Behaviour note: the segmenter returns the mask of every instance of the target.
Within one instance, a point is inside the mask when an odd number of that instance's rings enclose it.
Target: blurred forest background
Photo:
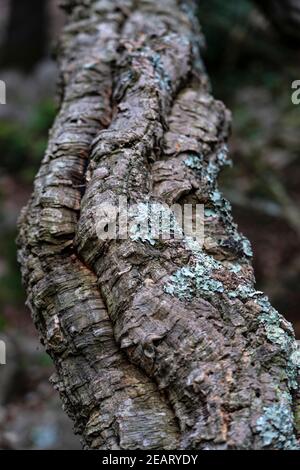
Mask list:
[[[270,297],[274,306],[294,324],[298,339],[300,339],[300,317],[298,311],[300,300],[300,185],[300,107],[291,103],[291,82],[300,78],[300,48],[283,43],[249,0],[199,0],[199,16],[206,39],[207,46],[204,55],[215,97],[222,100],[233,113],[233,133],[230,144],[234,167],[226,170],[222,176],[222,189],[233,205],[234,216],[242,232],[251,240],[255,254],[254,261],[259,290],[265,291]],[[53,371],[51,361],[40,345],[27,308],[16,258],[16,223],[19,212],[30,196],[33,180],[47,143],[48,132],[57,111],[55,93],[57,70],[53,56],[56,49],[59,32],[64,23],[64,16],[58,7],[58,0],[0,0],[0,79],[7,83],[7,104],[0,107],[0,339],[6,339],[8,351],[7,366],[1,366],[0,379],[0,448],[17,449],[80,449],[79,440],[73,435],[71,423],[62,411],[59,399],[48,380]]]

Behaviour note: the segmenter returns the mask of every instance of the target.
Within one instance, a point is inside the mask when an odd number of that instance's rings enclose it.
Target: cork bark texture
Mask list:
[[[86,448],[110,449],[297,449],[295,398],[300,360],[292,327],[270,304],[266,296],[255,289],[250,242],[239,233],[231,215],[231,208],[218,189],[217,178],[222,167],[230,163],[227,146],[231,115],[222,103],[213,99],[201,58],[202,38],[193,1],[161,0],[85,0],[63,2],[70,18],[61,38],[59,57],[61,76],[61,106],[49,137],[48,147],[35,181],[33,195],[20,217],[18,242],[20,263],[32,316],[46,349],[53,359],[57,371],[51,380],[60,393],[65,410],[72,418]],[[129,236],[123,239],[100,239],[97,233],[100,207],[105,203],[117,209],[120,195],[127,198],[128,206],[152,204],[167,211],[165,204],[204,204],[205,237],[203,247],[191,237],[153,240],[139,232],[139,221],[132,215]]]

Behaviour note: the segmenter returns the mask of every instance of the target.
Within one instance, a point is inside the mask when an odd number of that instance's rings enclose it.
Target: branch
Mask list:
[[[267,298],[255,289],[249,242],[237,232],[228,203],[217,189],[217,177],[222,165],[229,163],[226,145],[231,116],[222,103],[211,97],[199,50],[202,39],[195,17],[194,2],[142,0],[138,2],[104,1],[74,5],[62,42],[61,66],[64,88],[62,105],[50,136],[48,149],[35,183],[34,193],[20,220],[19,257],[33,317],[45,345],[56,365],[55,383],[86,447],[106,449],[228,449],[297,448],[292,408],[293,392],[297,387],[298,354],[292,328],[271,306]],[[181,240],[152,239],[140,232],[139,219],[131,212],[135,204],[147,205],[150,201],[164,215],[165,204],[205,203],[205,242],[203,248],[185,233]],[[105,240],[98,237],[99,209],[104,204],[118,210],[119,196],[127,197],[130,217],[130,237],[125,239]],[[81,185],[86,185],[83,197]]]

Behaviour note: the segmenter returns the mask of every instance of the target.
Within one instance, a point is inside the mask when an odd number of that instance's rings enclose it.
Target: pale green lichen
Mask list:
[[[236,274],[240,272],[242,268],[241,265],[234,263],[230,263],[228,267],[229,267],[229,271]]]
[[[296,390],[298,390],[299,386],[300,366],[300,352],[298,348],[293,345],[293,351],[289,358],[286,371],[289,385],[291,389]]]
[[[216,217],[218,215],[216,211],[212,209],[208,208],[205,208],[204,213],[206,217]]]
[[[264,414],[257,419],[256,424],[256,428],[262,441],[263,447],[270,447],[274,449],[293,450],[299,450],[299,446],[295,438],[294,431],[294,420],[290,400],[283,395],[281,402],[265,407],[264,408]]]
[[[226,166],[231,165],[232,162],[228,156],[228,148],[225,144],[217,154],[216,159],[210,159],[210,160],[204,171],[205,173],[205,178],[207,182],[211,185],[215,185],[216,181],[222,167]]]
[[[253,297],[258,291],[255,291],[251,285],[247,284],[241,284],[233,291],[229,291],[227,295],[231,298],[248,299],[249,297]]]
[[[268,339],[272,342],[277,344],[280,345],[283,350],[287,350],[288,346],[289,348],[291,344],[291,339],[281,327],[277,325],[267,324],[266,323],[265,327]]]
[[[279,346],[287,361],[286,368],[286,374],[289,388],[296,390],[298,387],[298,376],[300,372],[300,353],[297,347],[292,326],[272,307],[267,297],[259,295],[255,302],[260,306],[262,310],[259,316],[259,321],[264,325],[267,337],[269,341]]]
[[[229,230],[230,241],[238,252],[250,259],[253,255],[252,249],[249,240],[242,235],[238,233],[236,224],[233,221],[231,213],[232,208],[230,202],[223,197],[217,186],[217,179],[220,169],[225,165],[230,165],[231,161],[228,155],[228,150],[227,145],[223,145],[215,157],[211,158],[208,163],[205,160],[204,156],[200,154],[191,154],[184,162],[184,164],[198,173],[200,172],[202,177],[205,179],[211,189],[209,193],[211,205],[214,207],[205,208],[205,217],[221,217],[225,222]]]
[[[232,165],[232,161],[230,157],[229,156],[229,150],[227,145],[225,144],[224,144],[221,149],[218,153],[217,158],[220,166],[230,166]]]
[[[203,254],[202,250],[202,246],[197,239],[194,238],[190,236],[184,236],[183,241],[183,242],[189,251],[190,250],[196,258],[202,255]]]
[[[205,179],[208,183],[212,185],[214,184],[219,173],[220,169],[219,165],[212,161],[210,161],[205,170]]]
[[[165,292],[169,294],[177,297],[181,300],[191,300],[194,294],[194,290],[192,280],[195,276],[195,274],[190,268],[184,267],[175,272],[170,278],[168,283],[164,287]]]
[[[231,291],[226,294],[231,298],[238,298],[241,300],[253,299],[256,304],[262,309],[258,317],[259,322],[264,326],[267,338],[272,343],[278,345],[286,360],[286,378],[290,389],[296,390],[298,387],[298,378],[300,371],[300,351],[298,350],[294,335],[293,329],[290,323],[283,318],[271,305],[267,296],[263,295],[263,293],[254,289],[251,285],[240,285],[235,291]]]
[[[267,296],[264,295],[261,291],[257,291],[251,284],[240,284],[234,291],[230,291],[226,294],[231,298],[238,298],[241,300],[253,299],[256,304],[262,309],[258,317],[259,322],[263,324],[269,341],[280,346],[281,349],[288,357],[296,346],[293,329],[289,323],[285,320],[282,317],[271,305]],[[295,359],[299,357],[296,354],[292,356]],[[284,322],[284,328],[282,327]]]
[[[164,87],[167,91],[172,89],[172,82],[170,77],[167,73],[165,69],[161,60],[161,57],[159,53],[154,53],[153,50],[149,48],[145,48],[149,53],[149,57],[154,67],[154,69],[156,73],[156,80],[163,89]]]
[[[129,234],[130,238],[134,241],[138,241],[147,242],[151,244],[151,245],[155,245],[155,240],[151,228],[149,224],[149,203],[140,203],[135,207],[129,209],[129,214],[133,219],[129,227]]]
[[[203,165],[203,156],[200,154],[190,154],[187,159],[184,160],[184,164],[188,167],[192,169],[200,171],[202,169]]]
[[[289,352],[294,342],[293,333],[291,329],[289,332],[282,328],[282,318],[278,312],[272,307],[267,297],[263,296],[259,292],[258,298],[255,299],[256,303],[261,307],[262,311],[259,317],[259,321],[264,324],[268,339],[272,342],[278,344],[284,352]]]
[[[222,193],[218,190],[220,189],[215,188],[210,194],[210,198],[214,206],[219,213],[224,217],[225,217],[227,222],[230,227],[232,232],[234,231],[234,232],[236,236],[240,235],[236,232],[236,226],[233,222],[231,214],[232,208],[232,207],[229,201],[223,197]]]
[[[222,207],[223,196],[222,195],[218,189],[216,189],[212,192],[211,197],[211,198],[215,205],[219,207]]]
[[[212,257],[203,252],[195,240],[185,236],[184,241],[186,245],[192,252],[194,256],[194,264],[182,268],[178,270],[173,274],[164,288],[166,292],[183,300],[189,301],[198,296],[202,296],[206,298],[211,298],[212,294],[225,292],[229,298],[235,298],[245,302],[251,299],[260,307],[261,311],[258,317],[259,322],[263,324],[269,341],[279,346],[287,361],[287,365],[286,369],[289,388],[293,389],[297,387],[297,380],[300,358],[300,354],[295,350],[296,346],[293,330],[289,323],[272,307],[268,299],[261,291],[257,291],[251,283],[241,283],[235,290],[227,291],[222,282],[214,277],[217,271],[224,268],[223,264]],[[241,269],[240,265],[231,263],[229,270],[237,274]]]
[[[240,263],[232,263],[226,266],[212,257],[207,255],[197,247],[194,241],[185,240],[186,246],[193,252],[194,263],[178,270],[170,279],[165,288],[166,292],[183,300],[190,300],[199,295],[205,298],[215,297],[218,292],[227,294],[229,297],[238,299],[243,302],[254,301],[261,308],[257,319],[264,327],[267,339],[272,343],[280,347],[280,356],[285,362],[285,373],[280,380],[286,391],[279,390],[281,401],[277,404],[264,408],[264,413],[257,421],[257,430],[261,436],[264,446],[286,449],[298,448],[294,433],[291,390],[298,387],[298,376],[300,368],[300,353],[297,348],[292,327],[271,305],[267,297],[261,292],[256,290],[252,283],[241,282],[235,289],[228,292],[223,284],[219,279],[215,279],[217,270],[226,267],[234,274],[238,274],[242,269]],[[215,185],[210,193],[210,207],[205,209],[205,217],[219,216],[224,220],[229,230],[228,248],[231,244],[238,253],[250,259],[253,255],[251,245],[248,239],[238,233],[236,224],[234,224],[231,213],[231,205],[222,195]],[[218,164],[212,163],[202,170],[203,176],[212,182],[217,174]],[[200,169],[200,160],[195,156],[188,161],[188,165],[196,170]],[[225,154],[221,158],[226,158]]]
[[[168,239],[175,237],[179,239],[183,239],[183,233],[182,229],[177,222],[174,212],[166,205],[158,203],[140,203],[129,209],[129,214],[131,218],[129,233],[131,240],[138,241],[147,242],[154,246],[159,239]]]
[[[170,278],[168,282],[164,287],[165,292],[177,297],[182,300],[186,300],[190,301],[194,297],[201,295],[206,297],[211,295],[213,293],[220,292],[224,292],[224,288],[223,283],[218,280],[213,278],[213,271],[220,269],[222,265],[214,259],[203,253],[197,252],[196,261],[194,265],[184,267],[176,271]]]
[[[290,359],[293,365],[295,365],[295,366],[300,368],[300,350],[298,349],[294,351],[293,352],[291,355]]]
[[[201,264],[198,259],[198,262],[195,267],[195,285],[197,294],[207,294],[211,292],[223,292],[224,288],[223,283],[217,280],[212,278],[212,271],[221,268],[217,263],[212,262],[210,258],[203,256]]]
[[[243,251],[246,256],[251,258],[252,256],[253,258],[253,253],[250,241],[245,237],[241,235],[240,234],[240,239],[242,243]]]

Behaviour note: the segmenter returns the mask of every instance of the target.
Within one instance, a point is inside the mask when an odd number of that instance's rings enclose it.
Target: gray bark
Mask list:
[[[230,114],[223,104],[213,99],[202,63],[199,46],[202,42],[193,1],[115,0],[86,1],[64,3],[71,17],[62,37],[60,56],[62,104],[50,135],[48,148],[35,182],[32,198],[20,217],[19,257],[32,315],[43,341],[57,368],[53,383],[60,392],[65,409],[72,418],[86,448],[113,449],[228,449],[297,448],[293,403],[297,386],[299,357],[291,325],[272,308],[267,298],[255,289],[249,242],[239,233],[232,219],[230,206],[218,190],[217,177],[221,167],[229,162],[226,146],[230,124]],[[123,240],[100,240],[96,233],[98,209],[103,202],[117,207],[119,195],[127,197],[130,206],[136,203],[205,203],[205,242],[202,249],[187,236],[182,240],[146,240],[140,233],[133,217],[131,237]]]

